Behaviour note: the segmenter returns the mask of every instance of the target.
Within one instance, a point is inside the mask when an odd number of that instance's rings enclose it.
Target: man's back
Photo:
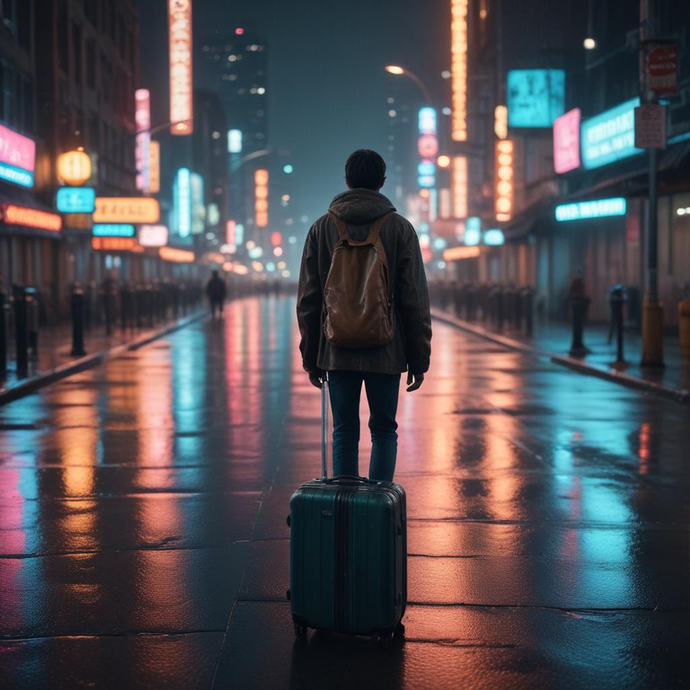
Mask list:
[[[305,368],[314,367],[323,370],[345,370],[392,374],[398,374],[408,369],[415,373],[423,373],[428,369],[431,333],[427,284],[417,236],[411,224],[397,213],[393,213],[382,229],[380,236],[388,260],[389,281],[396,317],[396,331],[392,342],[382,347],[367,349],[348,349],[331,347],[323,335],[322,324],[323,289],[331,264],[333,250],[339,238],[338,229],[327,213],[316,221],[309,234],[305,247],[301,271],[297,312],[302,338],[301,346]],[[353,240],[360,241],[366,238],[372,225],[378,218],[396,210],[384,195],[370,189],[352,189],[335,197],[328,210],[347,224],[348,232]]]

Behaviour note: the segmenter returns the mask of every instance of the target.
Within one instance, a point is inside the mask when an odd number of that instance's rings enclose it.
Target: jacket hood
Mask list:
[[[335,196],[328,210],[345,222],[360,225],[370,223],[388,213],[396,211],[396,209],[387,197],[375,191],[367,189],[352,189]]]

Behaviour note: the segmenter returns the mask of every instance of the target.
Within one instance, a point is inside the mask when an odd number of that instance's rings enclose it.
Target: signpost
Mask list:
[[[667,144],[667,117],[666,106],[657,104],[645,104],[635,108],[635,147],[642,149],[665,149]]]
[[[666,43],[650,43],[647,47],[647,53],[646,66],[649,89],[659,96],[668,96],[677,94],[678,52],[677,44],[673,41]]]

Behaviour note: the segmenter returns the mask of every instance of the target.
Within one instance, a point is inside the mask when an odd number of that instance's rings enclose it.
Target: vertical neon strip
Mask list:
[[[150,92],[146,89],[138,89],[135,93],[135,118],[137,133],[136,140],[135,157],[137,174],[136,179],[136,188],[142,191],[148,191],[150,184],[150,153],[149,149],[151,140],[150,131],[151,124],[150,107]]]
[[[168,0],[169,16],[170,80],[170,109],[171,131],[172,135],[190,135],[193,131],[192,42],[192,0]]]
[[[452,38],[451,42],[452,62],[452,140],[457,141],[467,141],[467,82],[468,24],[468,0],[451,0],[451,9],[452,17],[451,26]]]

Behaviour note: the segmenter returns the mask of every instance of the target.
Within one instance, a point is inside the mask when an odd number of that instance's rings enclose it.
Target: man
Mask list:
[[[320,389],[327,371],[334,422],[333,439],[333,470],[335,476],[346,475],[359,476],[358,447],[360,432],[359,407],[362,382],[365,386],[370,410],[369,426],[373,443],[368,477],[374,480],[393,481],[397,450],[396,416],[401,372],[407,371],[407,392],[417,390],[422,384],[430,359],[431,325],[427,282],[416,232],[408,221],[396,213],[393,204],[379,192],[385,181],[386,166],[380,155],[370,150],[357,150],[347,159],[344,177],[349,190],[336,196],[328,210],[345,224],[349,236],[357,242],[366,239],[375,221],[390,213],[379,234],[387,258],[389,286],[395,313],[395,332],[389,344],[369,349],[337,348],[328,342],[323,329],[324,286],[329,272],[334,248],[339,238],[339,230],[334,220],[327,214],[318,219],[307,236],[300,273],[297,307],[297,316],[302,338],[300,345],[304,367],[312,384]]]
[[[212,314],[212,318],[215,319],[217,310],[218,310],[222,316],[223,311],[223,307],[226,295],[226,286],[224,281],[220,278],[217,270],[213,270],[211,278],[207,284],[206,291],[210,303]]]

